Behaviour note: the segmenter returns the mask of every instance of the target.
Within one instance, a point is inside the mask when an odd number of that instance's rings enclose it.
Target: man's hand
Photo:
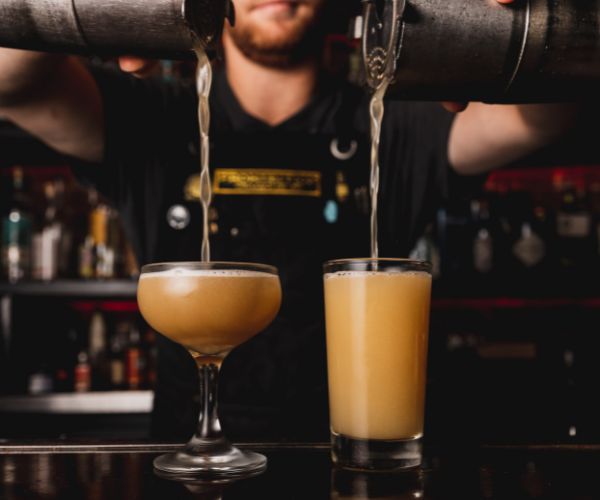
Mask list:
[[[129,73],[139,78],[143,78],[154,75],[158,72],[159,65],[158,61],[129,56],[123,56],[119,58],[119,65],[122,71]]]
[[[467,107],[469,103],[461,102],[445,101],[441,103],[444,108],[449,112],[458,113],[464,111]],[[516,0],[495,0],[501,4],[511,4]]]

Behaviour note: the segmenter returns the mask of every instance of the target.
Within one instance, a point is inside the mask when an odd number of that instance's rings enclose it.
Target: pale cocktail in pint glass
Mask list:
[[[410,468],[421,464],[421,440],[423,432],[428,336],[431,289],[430,265],[425,262],[397,259],[354,259],[328,262],[324,268],[324,277],[330,417],[332,444],[332,457],[335,463],[349,468],[382,470]]]

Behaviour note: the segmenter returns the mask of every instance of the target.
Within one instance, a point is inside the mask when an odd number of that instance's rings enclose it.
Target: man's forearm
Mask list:
[[[77,58],[59,55],[51,55],[4,49],[0,49],[0,118],[7,119],[28,132],[59,152],[89,161],[101,161],[104,153],[104,130],[102,102],[99,90],[91,74]]]
[[[474,103],[465,111],[457,116],[450,135],[449,146],[449,159],[454,168],[461,173],[470,174],[481,173],[508,164],[549,144],[567,131],[574,124],[578,109],[576,104],[489,105]]]
[[[559,103],[557,104],[539,104],[519,105],[514,107],[520,115],[523,123],[527,130],[540,141],[545,142],[552,141],[574,125],[579,108],[579,106],[573,103]]]

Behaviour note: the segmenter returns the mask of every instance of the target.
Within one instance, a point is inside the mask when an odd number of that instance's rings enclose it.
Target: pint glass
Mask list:
[[[411,468],[422,464],[421,439],[423,434],[427,352],[431,288],[430,264],[426,262],[397,259],[352,259],[327,262],[324,267],[325,302],[332,460],[342,467],[361,469],[388,470]]]

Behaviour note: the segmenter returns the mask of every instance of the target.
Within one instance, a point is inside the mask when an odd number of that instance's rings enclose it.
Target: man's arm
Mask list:
[[[101,94],[92,76],[77,58],[8,49],[0,49],[0,117],[11,121],[61,153],[76,157],[88,161],[101,161],[104,154],[104,125]]]
[[[448,146],[449,161],[456,171],[463,174],[479,174],[506,165],[551,143],[574,125],[579,106],[572,104],[491,105],[472,102],[466,110],[457,116],[451,129]],[[445,103],[444,106],[450,111],[459,111],[465,107],[459,103]],[[496,0],[502,4],[510,4],[517,0]]]
[[[465,111],[457,115],[450,134],[448,149],[450,163],[459,173],[470,174],[481,173],[508,164],[549,144],[563,134],[574,124],[578,108],[573,104],[492,105],[473,103]]]

